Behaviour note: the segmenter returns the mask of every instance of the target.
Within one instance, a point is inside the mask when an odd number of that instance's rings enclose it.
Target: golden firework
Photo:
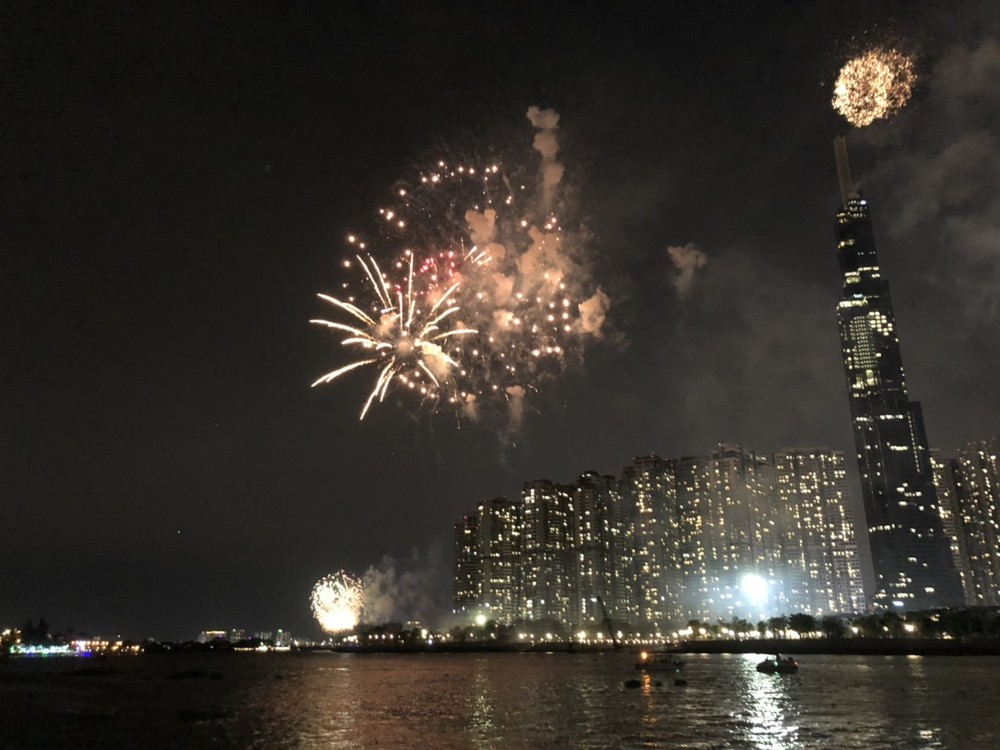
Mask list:
[[[917,77],[913,59],[894,48],[876,48],[848,61],[841,70],[835,84],[832,102],[833,108],[856,127],[864,127],[879,119],[887,118],[904,107],[910,99]]]

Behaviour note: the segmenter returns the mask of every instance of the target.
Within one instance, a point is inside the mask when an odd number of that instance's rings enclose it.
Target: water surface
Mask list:
[[[633,654],[455,654],[373,655],[313,653],[306,654],[154,655],[102,662],[70,660],[16,661],[0,666],[0,748],[100,747],[149,749],[217,747],[266,748],[660,748],[784,750],[794,748],[906,748],[1000,749],[1000,657],[908,657],[802,656],[802,671],[792,676],[759,675],[753,655],[692,655],[687,657],[686,686],[674,685],[674,674],[642,676],[633,669]],[[640,676],[640,688],[625,688],[624,681]]]

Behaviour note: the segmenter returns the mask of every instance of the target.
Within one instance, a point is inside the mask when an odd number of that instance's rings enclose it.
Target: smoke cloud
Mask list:
[[[602,329],[606,315],[610,305],[610,298],[599,288],[594,295],[578,305],[581,318],[581,327],[583,332],[594,336],[598,338],[602,338]]]
[[[685,299],[690,293],[695,280],[695,275],[697,270],[707,265],[709,257],[693,243],[682,246],[671,246],[667,248],[667,252],[674,265],[676,272],[673,282],[678,295],[681,299]]]
[[[371,624],[391,622],[419,621],[424,624],[435,625],[442,614],[448,611],[446,583],[448,579],[449,564],[439,547],[434,544],[422,553],[415,548],[405,560],[399,560],[387,555],[365,572],[361,579],[366,599],[361,621]]]
[[[552,109],[542,110],[536,106],[531,106],[527,112],[527,117],[533,126],[538,129],[533,142],[533,146],[542,157],[541,171],[542,175],[543,208],[547,210],[552,206],[556,188],[563,178],[565,168],[556,159],[559,149],[559,145],[556,133],[560,115]]]
[[[523,421],[525,389],[521,386],[511,386],[504,389],[509,397],[509,427],[511,431],[515,431],[519,429]]]

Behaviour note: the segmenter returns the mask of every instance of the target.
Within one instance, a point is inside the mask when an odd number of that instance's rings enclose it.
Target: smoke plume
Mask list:
[[[695,278],[696,271],[708,264],[708,256],[693,243],[682,246],[671,246],[667,248],[667,252],[676,270],[673,282],[679,297],[684,300],[690,294]]]
[[[427,625],[434,625],[443,612],[447,611],[446,597],[447,593],[442,584],[448,577],[448,564],[439,548],[435,545],[422,552],[414,548],[409,558],[400,561],[389,555],[384,556],[379,563],[368,568],[362,577],[365,600],[362,621],[371,624],[379,624],[387,622],[419,621]]]
[[[533,146],[542,157],[541,171],[542,175],[542,197],[543,209],[548,210],[552,205],[556,188],[563,178],[565,168],[556,159],[559,148],[556,132],[559,120],[559,114],[551,109],[542,110],[535,106],[530,106],[527,112],[527,117],[533,126],[538,129],[533,142]]]

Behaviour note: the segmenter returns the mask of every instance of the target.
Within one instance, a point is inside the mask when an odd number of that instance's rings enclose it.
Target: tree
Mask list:
[[[840,618],[833,615],[825,615],[821,621],[820,626],[825,637],[829,639],[839,639],[845,637],[847,630],[846,626]]]
[[[771,631],[780,637],[784,637],[785,633],[789,625],[789,619],[783,615],[781,616],[773,617],[768,620],[768,626]]]
[[[882,632],[885,637],[896,638],[904,637],[904,621],[896,612],[886,611],[881,616],[880,621]]]
[[[788,622],[791,629],[802,635],[813,633],[816,629],[816,618],[811,615],[804,613],[797,613],[792,615],[788,618]]]
[[[870,614],[861,617],[856,620],[856,625],[863,636],[868,637],[882,637],[884,633],[881,629],[881,624],[879,616],[874,614]]]

